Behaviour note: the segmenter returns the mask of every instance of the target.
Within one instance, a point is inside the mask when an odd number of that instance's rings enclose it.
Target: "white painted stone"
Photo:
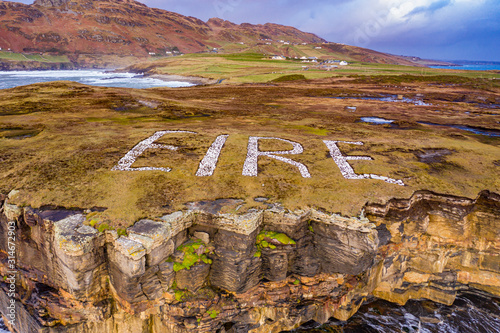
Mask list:
[[[256,137],[250,136],[247,149],[247,155],[243,168],[242,175],[255,177],[258,176],[258,160],[259,156],[266,156],[292,165],[298,168],[303,178],[311,178],[308,168],[303,164],[279,155],[295,155],[303,153],[303,148],[301,144],[285,139],[270,137]],[[383,176],[372,174],[356,174],[351,165],[346,161],[353,160],[373,160],[373,158],[366,156],[344,156],[337,145],[340,142],[355,145],[363,145],[363,142],[337,141],[323,140],[329,150],[334,161],[340,169],[341,173],[345,179],[367,179],[382,180],[388,183],[403,186],[405,185],[403,181]],[[177,147],[166,145],[154,144],[154,142],[166,134],[171,133],[189,133],[196,134],[195,132],[185,131],[159,131],[150,137],[142,141],[124,156],[112,170],[117,171],[161,171],[170,172],[170,168],[145,167],[137,168],[130,167],[145,150],[161,148],[173,150],[177,150]],[[229,135],[219,135],[208,150],[205,156],[199,165],[196,176],[201,177],[212,176],[216,167],[221,151]],[[294,149],[286,151],[260,151],[258,146],[259,140],[279,140],[291,144]]]
[[[297,167],[304,178],[312,178],[306,166],[303,164],[281,156],[276,156],[287,154],[294,155],[303,153],[303,147],[298,143],[288,140],[279,138],[267,137],[249,137],[247,152],[247,156],[243,168],[242,174],[245,176],[252,176],[254,177],[258,175],[258,156],[266,156],[292,165]],[[278,140],[292,144],[293,149],[288,151],[275,151],[271,152],[259,151],[258,144],[258,140]]]
[[[162,148],[176,151],[178,147],[167,145],[154,144],[153,142],[159,139],[166,134],[171,133],[189,133],[196,134],[195,132],[185,131],[158,131],[148,138],[144,140],[139,143],[134,147],[120,160],[116,166],[111,169],[114,171],[155,171],[153,170],[169,172],[172,170],[169,168],[145,167],[137,168],[131,168],[132,165],[140,155],[144,153],[145,150],[150,149],[155,149]]]
[[[404,186],[405,185],[402,180],[398,180],[390,178],[383,176],[372,174],[356,174],[353,169],[351,165],[346,161],[351,160],[373,160],[373,158],[366,156],[347,156],[343,155],[337,145],[338,142],[355,145],[363,145],[362,142],[335,141],[323,140],[327,147],[330,151],[332,158],[339,168],[342,174],[345,179],[373,179],[382,180],[388,183]]]
[[[229,135],[219,135],[216,139],[207,152],[205,156],[199,165],[198,172],[197,170],[196,176],[200,177],[209,176],[213,175],[215,169],[222,149]]]

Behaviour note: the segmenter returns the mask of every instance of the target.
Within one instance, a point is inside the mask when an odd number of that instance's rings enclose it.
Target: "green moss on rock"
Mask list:
[[[214,319],[219,315],[220,311],[214,310],[210,311],[207,312],[212,319]]]
[[[277,246],[286,245],[294,245],[297,243],[285,234],[271,231],[267,231],[263,230],[257,236],[256,241],[257,251],[254,255],[254,257],[260,257],[263,248],[276,249]]]
[[[173,268],[175,272],[185,269],[189,270],[192,266],[202,262],[206,264],[211,264],[212,260],[206,256],[214,251],[212,248],[207,246],[203,241],[197,239],[188,242],[178,247],[177,250],[182,253],[182,256],[174,259],[169,258],[168,260],[173,260],[174,264]]]

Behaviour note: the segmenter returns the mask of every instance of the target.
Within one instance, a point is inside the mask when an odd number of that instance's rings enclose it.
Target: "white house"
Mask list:
[[[346,66],[349,64],[345,61],[342,61],[338,64],[341,66]]]

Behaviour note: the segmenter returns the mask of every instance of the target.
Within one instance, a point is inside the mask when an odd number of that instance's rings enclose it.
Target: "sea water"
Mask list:
[[[62,80],[78,82],[84,84],[96,86],[113,87],[137,88],[168,87],[187,87],[195,85],[189,82],[175,81],[166,81],[145,76],[140,74],[128,73],[115,73],[98,70],[56,70],[54,71],[0,71],[0,89],[4,89],[41,82],[60,81]]]
[[[2,317],[0,317],[0,333],[10,333],[6,326],[5,325]]]
[[[381,300],[365,303],[352,318],[344,322],[331,319],[326,325],[319,325],[311,322],[298,329],[290,332],[301,333],[339,332],[348,333],[470,333],[500,333],[500,298],[480,291],[465,291],[458,295],[452,307],[425,300],[410,300],[404,307]]]
[[[500,70],[500,63],[498,64],[487,64],[489,65],[483,64],[468,64],[452,66],[429,66],[432,68],[446,69],[467,70],[485,71],[490,70]]]

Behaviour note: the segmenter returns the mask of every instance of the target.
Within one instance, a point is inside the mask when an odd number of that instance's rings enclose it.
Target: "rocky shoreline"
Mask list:
[[[169,82],[170,81],[176,81],[187,82],[196,85],[201,85],[214,84],[218,81],[217,80],[205,78],[204,77],[186,76],[177,75],[157,74],[145,74],[148,76],[152,78],[158,79]]]
[[[5,322],[9,322],[7,307],[11,299],[15,299],[15,325],[9,328],[16,332],[276,332],[296,328],[310,319],[322,324],[332,317],[345,321],[355,313],[366,298],[372,296],[400,304],[412,299],[426,299],[452,305],[458,291],[474,288],[500,296],[500,194],[482,191],[476,200],[420,191],[407,200],[395,199],[384,205],[370,204],[365,206],[365,216],[348,218],[315,210],[291,212],[279,206],[242,215],[208,212],[200,209],[181,211],[155,219],[140,220],[127,230],[96,230],[88,224],[90,211],[49,208],[36,209],[14,205],[3,195],[0,219],[1,257],[0,271],[4,277],[9,276],[8,226],[15,225],[15,258],[16,262],[15,297],[9,297],[10,281],[3,280],[0,295],[0,306]]]
[[[46,63],[31,61],[22,62],[6,61],[0,61],[0,71],[40,71],[63,70],[103,70],[121,72],[129,72],[122,69],[117,69],[115,67],[80,64],[70,62],[60,63]],[[196,85],[208,85],[217,83],[217,80],[202,77],[190,76],[159,74],[150,74],[146,73],[145,76],[146,76],[168,82],[175,81],[187,82]],[[133,71],[131,72],[135,73],[137,72]]]
[[[74,70],[81,69],[76,65],[70,62],[58,63],[47,63],[31,61],[0,61],[0,71],[27,71],[50,70]]]

